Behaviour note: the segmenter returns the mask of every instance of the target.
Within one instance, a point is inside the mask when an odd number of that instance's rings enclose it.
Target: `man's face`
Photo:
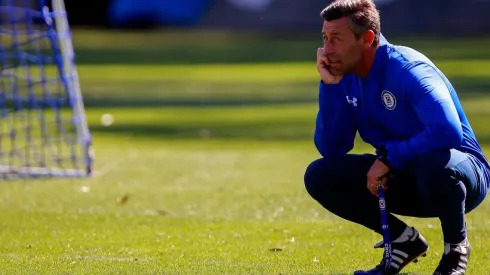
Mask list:
[[[352,31],[349,27],[349,18],[344,17],[333,21],[324,21],[322,33],[325,52],[330,62],[330,66],[329,71],[335,75],[342,75],[351,72],[356,67],[362,56],[363,48],[362,39],[357,39]]]

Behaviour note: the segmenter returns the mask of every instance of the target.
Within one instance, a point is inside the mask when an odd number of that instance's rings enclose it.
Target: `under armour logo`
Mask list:
[[[355,97],[354,96],[352,100],[348,98],[350,97],[348,96],[346,96],[347,101],[348,103],[354,105],[352,106],[356,107],[358,106],[357,102],[357,98]]]

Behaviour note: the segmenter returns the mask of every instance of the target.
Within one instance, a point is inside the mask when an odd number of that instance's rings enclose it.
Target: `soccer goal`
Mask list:
[[[75,62],[70,30],[63,0],[0,0],[0,179],[15,178],[50,177],[77,177],[90,176],[92,169],[91,137],[86,121],[84,107]]]

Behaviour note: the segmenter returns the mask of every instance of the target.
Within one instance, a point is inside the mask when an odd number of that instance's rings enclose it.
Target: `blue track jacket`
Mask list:
[[[327,85],[320,81],[319,98],[319,111],[317,116],[314,142],[321,155],[326,158],[346,155],[353,147],[357,130],[362,139],[376,149],[387,152],[388,160],[393,168],[407,168],[418,154],[437,149],[456,149],[472,154],[486,166],[490,167],[483,153],[462,107],[455,90],[443,73],[424,55],[411,48],[390,44],[383,36],[372,68],[366,79],[347,73],[339,84]]]

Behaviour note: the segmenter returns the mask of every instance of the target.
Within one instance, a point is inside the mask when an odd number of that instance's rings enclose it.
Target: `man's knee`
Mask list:
[[[338,170],[341,170],[343,167],[342,161],[340,164],[338,159],[331,159],[321,158],[312,162],[307,168],[304,175],[304,179],[305,187],[310,196],[316,200],[321,201],[323,205],[326,201],[330,201],[332,197],[336,197],[337,186],[341,183],[342,179],[341,176],[343,173],[338,174]]]
[[[449,159],[450,154],[450,150],[433,150],[435,151],[430,151],[417,154],[415,158],[415,164],[417,169],[437,169],[444,168],[447,161],[444,161]]]
[[[418,157],[418,163],[417,167],[419,179],[418,185],[422,192],[426,191],[427,197],[431,194],[430,201],[436,201],[442,198],[450,197],[451,201],[457,202],[464,199],[466,204],[466,212],[470,212],[479,205],[487,194],[487,190],[484,186],[485,182],[482,178],[479,171],[481,171],[474,159],[467,154],[454,149],[443,152],[425,154]]]
[[[432,195],[445,193],[451,189],[451,193],[456,196],[461,197],[465,197],[465,190],[457,186],[465,177],[468,164],[463,162],[468,160],[467,156],[463,153],[456,150],[435,150],[416,156],[415,165],[417,172],[419,192],[425,193],[425,197],[434,197]],[[457,193],[454,189],[454,188],[458,189]]]
[[[322,196],[328,196],[326,195],[336,196],[335,191],[336,192],[340,189],[358,190],[358,188],[365,188],[366,176],[377,156],[367,154],[359,155],[352,154],[340,157],[332,158],[321,158],[314,161],[307,168],[304,176],[305,186],[310,195],[317,199],[317,194],[322,194]]]
[[[307,168],[304,175],[304,179],[305,187],[310,196],[316,199],[323,191],[328,183],[327,181],[328,177],[329,164],[327,160],[323,158],[321,158],[312,162]]]
[[[429,175],[449,177],[453,177],[458,176],[458,167],[462,163],[468,160],[468,156],[464,153],[457,150],[451,149],[452,150],[435,150],[419,154],[415,159],[415,166],[418,173]]]

